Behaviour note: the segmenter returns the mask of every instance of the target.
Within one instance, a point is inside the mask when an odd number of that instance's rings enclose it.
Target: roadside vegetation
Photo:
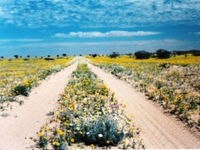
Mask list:
[[[68,84],[64,92],[59,100],[59,108],[55,112],[51,112],[52,116],[47,125],[43,126],[38,133],[38,137],[37,144],[39,148],[44,149],[64,150],[69,148],[76,149],[91,149],[103,147],[104,148],[114,147],[115,148],[144,148],[142,141],[140,137],[140,131],[134,124],[131,116],[128,117],[123,110],[125,106],[121,104],[114,98],[114,94],[108,89],[102,81],[98,79],[96,75],[90,71],[86,64],[79,64],[76,71],[73,72],[71,79]]]
[[[20,95],[27,96],[29,95],[30,90],[38,85],[40,81],[44,79],[51,74],[59,71],[65,67],[69,65],[69,63],[72,58],[68,58],[56,59],[50,61],[44,60],[46,59],[33,58],[19,59],[18,56],[15,56],[15,59],[5,59],[3,58],[0,62],[0,108],[2,111],[5,107],[5,106],[9,105],[9,102],[16,101],[17,101],[16,96]]]
[[[148,97],[150,99],[159,103],[169,112],[176,115],[180,119],[185,122],[190,126],[200,127],[200,81],[200,56],[195,56],[191,54],[187,54],[187,56],[183,55],[174,56],[170,56],[170,58],[165,58],[160,59],[156,58],[140,59],[136,59],[135,57],[125,55],[114,58],[110,58],[109,56],[98,57],[86,57],[96,65],[105,70],[111,73],[121,79],[125,80],[136,88],[140,91],[145,93]],[[144,55],[143,51],[141,55]]]

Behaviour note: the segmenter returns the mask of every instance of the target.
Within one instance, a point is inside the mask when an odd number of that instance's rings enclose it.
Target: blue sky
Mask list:
[[[70,55],[77,54],[102,53],[110,53],[114,51],[125,53],[134,52],[138,50],[143,50],[154,51],[159,48],[174,50],[199,49],[200,45],[200,0],[0,0],[0,56],[13,56],[15,53],[23,56],[29,55],[33,56],[37,55],[42,56],[66,53]]]

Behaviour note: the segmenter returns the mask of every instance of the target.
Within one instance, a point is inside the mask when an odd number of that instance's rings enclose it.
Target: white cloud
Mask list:
[[[130,31],[114,31],[104,32],[100,32],[94,31],[96,32],[70,32],[69,34],[61,33],[57,33],[52,37],[63,38],[74,37],[87,38],[91,38],[108,37],[126,37],[139,36],[143,36],[156,35],[161,34],[160,32],[144,31],[128,32]]]

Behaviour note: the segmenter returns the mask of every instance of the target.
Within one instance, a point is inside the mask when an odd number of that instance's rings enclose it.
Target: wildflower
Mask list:
[[[74,143],[75,141],[73,137],[72,139],[71,137],[70,142]]]
[[[57,129],[57,133],[60,135],[64,135],[65,133],[65,132],[59,129]]]
[[[94,146],[96,145],[92,144],[89,146],[93,149],[96,147]]]
[[[67,130],[68,134],[69,133],[73,132],[71,130]]]
[[[48,131],[49,130],[48,126],[44,126],[45,131]]]
[[[104,136],[102,134],[98,134],[98,138],[99,136],[100,138]]]
[[[59,146],[60,146],[60,143],[56,141],[52,143],[54,144],[52,145]]]
[[[44,133],[43,132],[39,132],[38,135],[40,137],[44,136]]]
[[[111,141],[107,140],[106,143],[109,144],[110,142]]]

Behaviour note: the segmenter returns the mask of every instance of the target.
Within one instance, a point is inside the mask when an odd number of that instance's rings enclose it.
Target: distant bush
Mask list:
[[[68,55],[65,53],[63,53],[62,56],[65,57]]]
[[[54,58],[46,57],[48,58],[43,58],[48,61],[51,60],[56,60]]]
[[[193,56],[200,56],[200,50],[194,50],[192,53]]]
[[[120,54],[116,52],[114,52],[108,56],[111,58],[115,58],[119,56],[120,56]]]
[[[17,60],[19,57],[18,55],[14,55],[14,56]]]
[[[24,61],[28,61],[29,59],[28,58],[24,58]]]
[[[147,59],[151,57],[151,53],[146,51],[137,51],[139,52],[135,52],[135,54],[134,54],[137,60],[138,59]]]
[[[171,52],[163,49],[160,49],[156,51],[156,54],[157,58],[163,59],[170,58]]]

